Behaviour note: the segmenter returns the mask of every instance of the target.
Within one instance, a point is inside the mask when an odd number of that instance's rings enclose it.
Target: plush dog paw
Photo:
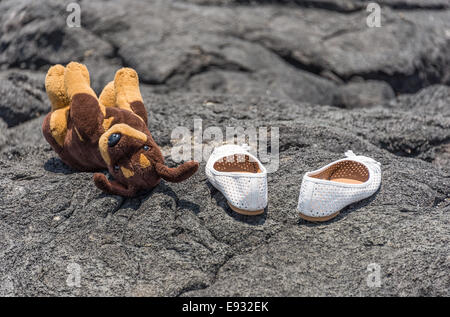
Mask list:
[[[101,190],[109,194],[118,195],[127,197],[131,197],[135,196],[137,192],[137,188],[131,186],[127,187],[121,184],[116,181],[109,181],[104,174],[100,173],[95,173],[94,176],[94,182],[97,187]]]
[[[65,85],[64,80],[65,67],[59,64],[51,67],[48,71],[45,80],[45,86],[47,94],[52,106],[52,111],[63,108],[69,106],[70,101],[66,93]]]
[[[104,174],[100,173],[95,173],[94,176],[94,182],[97,187],[98,188],[103,191],[106,192],[110,193],[110,185],[108,180]]]
[[[104,88],[101,93],[99,97],[99,100],[102,105],[106,107],[115,107],[116,105],[116,99],[114,87],[114,81],[110,81]]]
[[[90,77],[89,72],[86,66],[83,64],[75,62],[70,62],[66,67],[66,72],[70,74],[73,74],[78,73],[82,76],[81,78],[77,78],[78,81],[82,81],[89,86],[90,86]]]
[[[76,62],[72,62],[67,65],[65,69],[64,80],[65,84],[66,92],[71,101],[76,94],[86,94],[91,95],[97,99],[97,97],[95,93],[90,86],[90,79],[89,72],[86,66],[82,64]]]

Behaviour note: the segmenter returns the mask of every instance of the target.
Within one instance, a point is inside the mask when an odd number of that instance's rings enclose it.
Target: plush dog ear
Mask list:
[[[137,191],[137,189],[133,187],[126,187],[121,184],[120,183],[113,180],[114,181],[109,181],[104,174],[100,173],[95,173],[94,176],[94,181],[96,186],[101,190],[110,194],[123,196],[128,197],[132,197],[136,195]]]
[[[170,168],[160,163],[156,163],[156,173],[160,176],[165,180],[171,182],[180,182],[187,179],[191,176],[197,171],[199,166],[198,162],[192,161],[184,163],[175,168]]]

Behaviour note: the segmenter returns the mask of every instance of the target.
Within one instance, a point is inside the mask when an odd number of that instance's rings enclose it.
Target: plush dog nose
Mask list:
[[[108,147],[112,147],[116,145],[120,140],[121,138],[121,134],[119,133],[112,133],[108,138]]]

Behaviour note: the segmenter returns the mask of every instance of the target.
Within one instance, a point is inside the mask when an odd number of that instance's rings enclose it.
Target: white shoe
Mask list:
[[[343,208],[353,203],[371,196],[377,191],[381,183],[381,164],[373,159],[363,156],[357,156],[351,151],[347,151],[345,154],[347,158],[341,159],[327,165],[315,171],[307,172],[303,178],[299,196],[298,209],[301,218],[311,221],[326,221],[336,217]]]
[[[257,215],[263,213],[268,201],[267,188],[267,172],[265,168],[257,158],[248,152],[248,145],[241,146],[229,144],[215,148],[208,160],[205,170],[207,176],[210,183],[224,195],[231,209],[238,213],[246,215]]]

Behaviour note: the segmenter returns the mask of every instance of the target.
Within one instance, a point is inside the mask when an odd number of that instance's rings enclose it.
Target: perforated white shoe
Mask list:
[[[224,195],[231,209],[238,213],[246,215],[257,215],[263,213],[268,201],[267,188],[267,172],[265,168],[257,158],[248,152],[249,149],[247,145],[240,146],[230,144],[215,148],[208,160],[205,171],[210,183]]]
[[[369,197],[377,191],[381,183],[381,164],[373,159],[363,156],[356,156],[352,151],[348,151],[344,154],[348,157],[329,164],[315,171],[308,172],[304,175],[300,191],[298,206],[298,210],[301,218],[310,221],[326,221],[336,217],[343,208],[353,203]]]

